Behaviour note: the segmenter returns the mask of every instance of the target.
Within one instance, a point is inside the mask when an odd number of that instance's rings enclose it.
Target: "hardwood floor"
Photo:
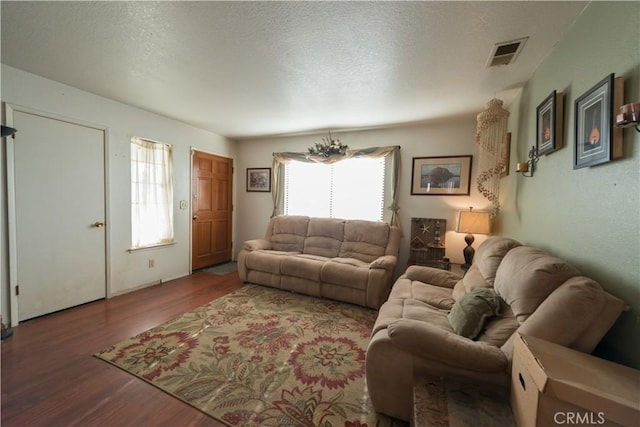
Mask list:
[[[25,322],[14,328],[14,335],[1,343],[1,423],[3,427],[22,426],[218,426],[223,425],[190,406],[119,369],[91,356],[96,352],[162,323],[178,315],[242,287],[236,272],[222,277],[198,271],[193,275],[110,299],[95,302]]]

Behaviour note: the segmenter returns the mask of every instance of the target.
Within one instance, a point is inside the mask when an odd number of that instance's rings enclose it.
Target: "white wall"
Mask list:
[[[540,158],[533,179],[512,174],[504,184],[503,233],[526,243],[544,248],[574,264],[582,273],[595,279],[607,290],[625,300],[632,307],[620,319],[597,350],[597,354],[640,369],[640,219],[640,134],[630,127],[624,131],[624,157],[606,164],[573,170],[575,100],[611,72],[625,78],[625,103],[640,102],[640,2],[592,2],[565,37],[535,72],[516,102],[511,105],[511,116],[520,120],[509,120],[513,130],[512,163],[526,160],[528,150],[535,143],[536,108],[554,89],[564,93],[564,148]]]
[[[451,258],[452,262],[463,263],[462,249],[465,245],[463,235],[455,232],[456,212],[461,209],[466,210],[470,205],[479,210],[489,207],[489,203],[479,195],[475,187],[475,177],[477,173],[478,149],[474,142],[476,127],[475,117],[466,117],[452,120],[409,126],[345,132],[332,132],[333,136],[351,148],[360,148],[395,145],[401,146],[401,172],[399,184],[399,214],[404,233],[401,246],[398,274],[406,269],[409,249],[410,222],[412,217],[443,218],[447,220],[446,255]],[[318,135],[305,135],[244,140],[238,141],[238,180],[237,207],[238,221],[236,253],[241,247],[242,241],[263,237],[273,208],[271,193],[246,193],[246,168],[263,167],[272,167],[272,152],[306,152],[308,147],[321,140],[327,133]],[[419,196],[410,194],[412,158],[432,156],[450,156],[453,155],[473,155],[471,196]],[[484,240],[485,236],[476,236],[475,247]]]
[[[2,70],[2,101],[82,121],[94,123],[108,127],[108,200],[109,212],[106,220],[110,246],[108,254],[111,292],[117,294],[156,282],[189,274],[190,264],[190,210],[179,210],[179,200],[190,200],[190,176],[191,166],[190,151],[192,147],[218,155],[236,159],[235,143],[227,138],[136,108],[104,98],[3,65]],[[126,252],[130,245],[130,137],[134,135],[171,144],[174,148],[174,197],[175,245],[132,253]],[[7,319],[8,307],[6,299],[8,294],[6,238],[2,240],[2,318]],[[155,268],[148,268],[148,258],[155,258]],[[3,196],[2,209],[6,211],[6,202]]]

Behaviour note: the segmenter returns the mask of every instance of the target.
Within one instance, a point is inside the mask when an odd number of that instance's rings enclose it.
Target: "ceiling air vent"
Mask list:
[[[501,43],[499,43],[493,46],[487,65],[487,67],[491,67],[501,65],[507,65],[513,63],[521,51],[528,37]]]

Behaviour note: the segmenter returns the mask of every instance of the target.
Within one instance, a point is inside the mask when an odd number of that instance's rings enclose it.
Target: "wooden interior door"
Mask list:
[[[192,208],[192,269],[194,270],[232,260],[232,185],[233,163],[232,159],[195,151],[193,155]]]

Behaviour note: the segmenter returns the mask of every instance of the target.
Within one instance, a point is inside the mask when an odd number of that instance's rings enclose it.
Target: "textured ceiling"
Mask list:
[[[1,2],[2,63],[93,93],[170,117],[231,138],[238,138],[319,130],[386,126],[477,113],[495,95],[508,104],[584,8],[587,2],[158,2]],[[523,37],[530,37],[514,65],[485,68],[493,44]]]

